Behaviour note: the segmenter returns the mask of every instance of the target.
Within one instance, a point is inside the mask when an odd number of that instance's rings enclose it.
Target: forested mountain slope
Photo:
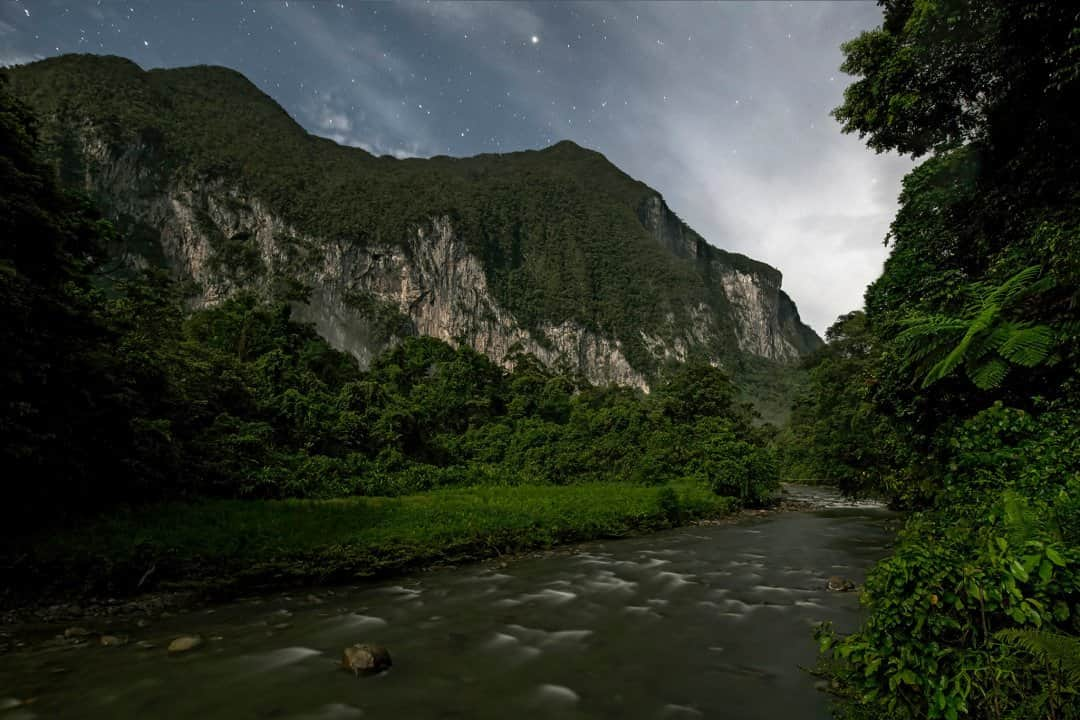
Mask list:
[[[676,217],[657,192],[621,172],[601,155],[565,141],[543,150],[466,158],[396,159],[338,145],[305,132],[278,105],[238,73],[217,66],[144,71],[130,61],[114,57],[70,54],[10,70],[11,88],[43,120],[42,135],[64,182],[88,190],[126,238],[116,249],[133,266],[164,265],[197,283],[196,305],[212,305],[243,290],[293,302],[295,318],[311,322],[336,347],[354,354],[365,367],[379,351],[406,336],[420,334],[468,344],[500,363],[516,348],[533,353],[546,363],[573,369],[591,380],[648,388],[667,362],[700,357],[735,371],[748,360],[793,361],[822,344],[781,289],[781,273],[768,265],[713,247]]]

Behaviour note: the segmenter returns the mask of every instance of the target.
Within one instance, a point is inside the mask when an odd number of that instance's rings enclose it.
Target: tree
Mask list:
[[[871,148],[927,158],[905,178],[883,275],[867,289],[865,323],[873,350],[850,383],[827,383],[843,401],[828,408],[828,419],[810,427],[841,428],[838,434],[821,433],[826,459],[848,466],[850,446],[833,440],[854,429],[851,397],[866,405],[877,420],[861,427],[860,439],[888,439],[878,453],[882,476],[898,478],[889,488],[917,505],[891,554],[869,574],[863,596],[868,618],[858,631],[841,639],[826,628],[819,636],[856,716],[912,719],[935,718],[1080,717],[1067,675],[1075,667],[1080,552],[1073,531],[1079,524],[1076,478],[1080,468],[1075,427],[1080,426],[1076,308],[1080,261],[1080,136],[1073,109],[1080,94],[1080,10],[1068,3],[955,0],[891,0],[884,3],[883,25],[844,45],[846,71],[858,76],[835,113],[846,132],[857,132]],[[812,419],[827,404],[820,397],[803,412]]]

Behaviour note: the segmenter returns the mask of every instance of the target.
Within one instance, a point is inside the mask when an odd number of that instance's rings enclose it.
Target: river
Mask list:
[[[133,642],[117,647],[56,641],[0,655],[0,720],[40,718],[343,718],[447,719],[562,718],[692,718],[813,720],[829,718],[829,696],[814,689],[815,678],[799,668],[815,664],[812,626],[827,619],[843,630],[852,629],[860,617],[857,593],[827,592],[827,577],[837,574],[860,584],[869,566],[888,552],[892,514],[873,504],[846,503],[827,490],[788,486],[788,495],[815,502],[819,509],[754,516],[734,523],[684,528],[636,538],[588,543],[540,555],[439,570],[361,586],[275,594],[197,609],[156,620],[143,627],[107,627],[108,634],[129,634]],[[336,667],[344,647],[357,642],[380,643],[390,650],[395,665],[382,675],[358,678]],[[197,633],[207,640],[200,648],[171,657],[165,649],[173,637]]]

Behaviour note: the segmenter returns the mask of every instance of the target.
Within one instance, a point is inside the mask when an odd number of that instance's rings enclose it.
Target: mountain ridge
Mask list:
[[[245,288],[270,293],[299,290],[298,312],[334,344],[365,361],[401,335],[419,333],[468,343],[502,362],[513,347],[533,352],[547,363],[569,363],[591,379],[647,387],[665,363],[699,355],[729,367],[745,354],[788,363],[822,344],[781,289],[781,271],[762,262],[712,246],[668,208],[660,193],[623,172],[600,153],[565,140],[543,149],[468,157],[398,158],[374,155],[308,133],[279,105],[237,71],[211,66],[144,71],[128,59],[80,54],[53,58],[6,71],[13,90],[40,115],[60,176],[94,195],[130,239],[120,251],[135,265],[162,264],[202,285],[197,303],[211,303]]]

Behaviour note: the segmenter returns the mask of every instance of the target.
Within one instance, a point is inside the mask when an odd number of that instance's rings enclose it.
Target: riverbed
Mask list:
[[[837,575],[861,585],[869,567],[888,552],[894,515],[874,503],[848,503],[827,489],[788,486],[787,495],[816,509],[773,513],[732,523],[684,528],[636,538],[588,543],[550,553],[439,570],[353,587],[320,588],[249,598],[138,623],[121,620],[92,630],[119,638],[124,644],[104,647],[96,638],[57,638],[0,656],[0,720],[40,718],[447,718],[689,718],[827,720],[830,699],[804,669],[815,664],[814,625],[827,620],[842,630],[854,629],[859,617],[858,593],[828,592],[828,577]],[[378,676],[358,678],[338,667],[343,647],[359,642],[378,643],[390,649],[394,667]],[[199,635],[202,646],[179,655],[166,652],[170,640],[182,635]]]

